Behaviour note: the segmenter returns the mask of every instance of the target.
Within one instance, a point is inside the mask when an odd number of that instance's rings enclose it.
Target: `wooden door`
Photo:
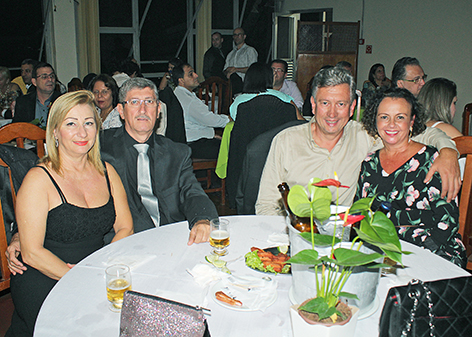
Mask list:
[[[308,22],[298,21],[298,27],[296,69],[296,81],[303,97],[305,97],[311,80],[316,73],[325,65],[334,65],[340,61],[346,61],[352,64],[352,73],[355,80],[357,76],[358,44],[359,36],[359,22],[355,23],[329,22]]]

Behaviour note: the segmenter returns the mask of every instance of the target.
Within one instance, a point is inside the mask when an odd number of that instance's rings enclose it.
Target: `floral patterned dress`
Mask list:
[[[392,204],[391,210],[387,215],[398,229],[399,238],[425,248],[462,267],[465,265],[466,258],[465,249],[458,233],[459,223],[459,211],[455,200],[450,203],[440,197],[441,181],[439,174],[435,173],[431,181],[427,185],[423,182],[428,171],[438,154],[436,149],[425,145],[420,151],[394,172],[389,174],[384,171],[381,165],[378,151],[369,155],[363,162],[360,173],[355,200],[366,197],[377,196],[371,208],[376,210],[384,200]]]

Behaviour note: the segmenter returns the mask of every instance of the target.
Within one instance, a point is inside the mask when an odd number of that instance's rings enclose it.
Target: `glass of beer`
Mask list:
[[[121,310],[123,301],[124,292],[131,289],[131,279],[130,268],[123,264],[118,264],[107,267],[106,271],[106,275],[107,297],[110,303],[109,307],[111,311],[118,312]]]
[[[211,230],[210,235],[210,245],[214,248],[212,253],[221,256],[228,254],[226,249],[230,244],[229,221],[226,219],[221,218],[217,218],[210,221]]]

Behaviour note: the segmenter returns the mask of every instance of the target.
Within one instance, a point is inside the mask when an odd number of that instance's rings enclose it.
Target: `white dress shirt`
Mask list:
[[[202,102],[194,93],[181,86],[177,86],[174,91],[174,93],[178,99],[182,107],[184,114],[184,121],[186,132],[187,142],[191,142],[196,141],[202,138],[207,138],[209,139],[214,138],[215,133],[214,131],[214,127],[225,127],[229,121],[229,117],[227,115],[215,114],[209,110],[209,107]]]

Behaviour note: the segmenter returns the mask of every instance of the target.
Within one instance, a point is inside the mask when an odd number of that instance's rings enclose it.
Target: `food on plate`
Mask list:
[[[271,251],[260,249],[261,248],[252,247],[250,252],[245,255],[246,260],[246,264],[251,268],[262,271],[266,272],[279,273],[290,273],[290,265],[287,265],[286,262],[290,257],[286,254],[280,252],[275,256]]]
[[[215,298],[220,301],[228,304],[234,306],[242,306],[242,302],[231,297],[227,295],[223,292],[221,291],[219,291],[215,293]]]

